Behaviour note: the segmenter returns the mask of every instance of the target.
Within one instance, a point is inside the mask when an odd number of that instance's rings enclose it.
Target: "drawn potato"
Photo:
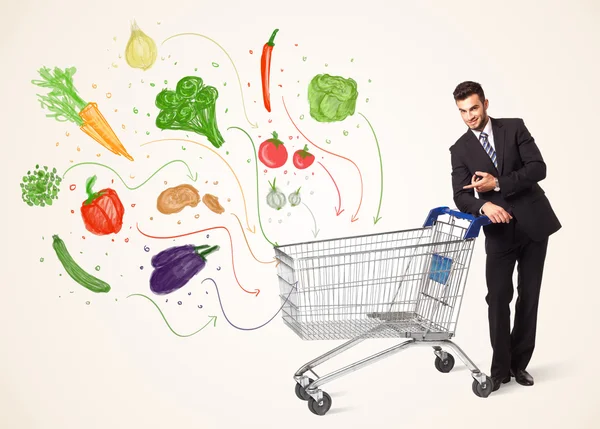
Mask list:
[[[205,194],[202,198],[203,203],[212,211],[218,214],[222,214],[224,212],[224,208],[222,207],[218,201],[218,197],[215,196],[210,194]]]
[[[158,196],[157,203],[157,209],[164,214],[170,214],[177,213],[183,210],[186,206],[195,207],[200,203],[200,196],[198,190],[188,184],[184,184],[178,186],[166,189]]]

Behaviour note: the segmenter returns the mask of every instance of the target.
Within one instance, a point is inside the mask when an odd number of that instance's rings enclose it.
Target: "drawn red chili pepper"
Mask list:
[[[122,229],[124,211],[124,207],[117,194],[113,189],[103,189],[94,193],[92,189],[96,181],[96,176],[91,176],[86,183],[86,191],[88,195],[88,199],[82,203],[81,209],[81,213],[86,229],[96,235],[105,235],[113,233],[117,233]]]
[[[262,54],[261,59],[261,74],[262,80],[263,98],[265,107],[268,112],[271,112],[270,95],[270,76],[271,56],[274,45],[274,39],[276,35],[279,30],[275,29],[272,34],[268,42],[264,45]]]

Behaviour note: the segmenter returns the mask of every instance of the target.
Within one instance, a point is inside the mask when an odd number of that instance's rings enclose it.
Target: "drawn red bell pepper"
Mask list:
[[[86,184],[86,191],[89,198],[82,203],[81,209],[81,213],[86,229],[90,232],[96,235],[105,235],[113,233],[117,233],[122,229],[124,211],[124,207],[117,194],[113,189],[103,189],[94,193],[92,189],[96,181],[95,175],[87,179]]]
[[[261,72],[262,82],[263,98],[265,107],[268,112],[271,112],[270,95],[270,76],[271,56],[274,45],[274,39],[279,29],[275,29],[272,34],[268,42],[264,45],[262,54],[261,59]]]

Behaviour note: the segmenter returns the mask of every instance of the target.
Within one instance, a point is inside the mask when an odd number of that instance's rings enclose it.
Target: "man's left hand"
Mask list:
[[[495,178],[492,174],[484,172],[476,171],[471,180],[471,185],[467,185],[462,188],[465,189],[475,189],[478,193],[482,193],[487,192],[492,190],[496,188]],[[482,177],[480,178],[476,176]]]

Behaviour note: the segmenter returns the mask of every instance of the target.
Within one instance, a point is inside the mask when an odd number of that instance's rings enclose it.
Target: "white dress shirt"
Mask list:
[[[483,130],[481,131],[475,130],[471,130],[475,135],[480,143],[481,144],[480,136],[482,131],[484,132],[488,135],[488,141],[495,152],[495,148],[494,139],[492,128],[491,119],[490,120],[489,116],[486,124]],[[482,215],[484,214],[480,207],[479,213]]]
[[[488,136],[488,140],[493,149],[495,150],[494,138],[492,129],[491,118],[490,120],[489,116],[486,124],[483,130]],[[480,137],[481,131],[475,130],[471,130],[475,135],[480,143],[481,145]]]

